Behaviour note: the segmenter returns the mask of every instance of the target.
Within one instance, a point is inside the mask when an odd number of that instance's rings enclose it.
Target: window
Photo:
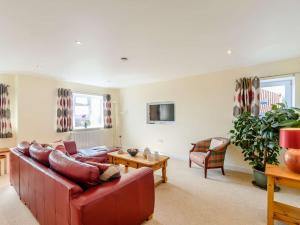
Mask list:
[[[74,109],[73,118],[74,129],[95,128],[100,128],[104,126],[103,115],[103,96],[74,93],[73,96]]]
[[[269,79],[261,80],[261,84],[260,105],[260,114],[264,114],[266,112],[271,110],[273,104],[280,103],[286,103],[289,107],[293,107],[294,105],[294,77],[289,77],[279,78],[273,79]]]

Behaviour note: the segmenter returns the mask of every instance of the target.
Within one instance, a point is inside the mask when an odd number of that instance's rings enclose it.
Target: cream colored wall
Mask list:
[[[232,119],[233,97],[236,78],[249,75],[266,76],[292,73],[300,71],[300,58],[250,67],[213,73],[197,76],[133,87],[121,89],[121,108],[120,113],[122,124],[123,145],[129,147],[139,147],[143,148],[147,146],[153,150],[157,150],[174,157],[187,160],[188,155],[188,151],[191,147],[190,143],[209,137],[218,136],[223,136],[228,137],[228,133],[232,126]],[[175,101],[176,120],[175,124],[167,125],[146,123],[146,102]],[[226,158],[226,166],[231,168],[243,171],[249,171],[249,165],[243,161],[242,153],[236,148],[230,145]],[[300,75],[296,75],[296,103],[300,107]]]
[[[68,139],[70,134],[71,133],[56,133],[56,111],[57,89],[60,88],[70,88],[74,92],[78,92],[90,94],[111,94],[114,106],[118,107],[119,101],[119,89],[110,89],[61,81],[60,81],[49,78],[21,74],[14,77],[14,82],[11,84],[15,90],[13,98],[17,105],[18,106],[11,110],[18,116],[12,123],[18,125],[16,130],[17,134],[12,142],[1,141],[0,146],[12,146],[17,142],[24,140],[36,140],[43,143],[51,142],[55,140],[64,139]],[[116,118],[114,116],[114,129],[102,129],[101,133],[104,145],[113,145],[117,140]]]
[[[266,76],[292,73],[300,71],[300,58],[284,61],[220,72],[145,85],[118,90],[78,84],[25,74],[13,75],[0,75],[0,81],[10,85],[12,118],[14,137],[10,139],[0,139],[0,147],[7,147],[14,146],[18,141],[34,139],[41,142],[49,142],[55,140],[68,138],[68,133],[60,134],[56,132],[56,88],[71,88],[74,92],[93,93],[102,94],[107,93],[111,94],[114,106],[114,129],[102,130],[106,145],[119,144],[118,133],[123,136],[122,141],[124,146],[144,147],[149,146],[152,150],[156,149],[169,155],[182,159],[187,159],[187,153],[190,147],[190,143],[210,136],[227,136],[232,124],[232,114],[234,83],[236,78],[251,75]],[[176,123],[172,125],[160,125],[146,124],[146,103],[158,101],[176,101]],[[239,150],[231,146],[227,154],[226,165],[239,170],[245,170],[249,169]],[[300,107],[300,74],[296,74],[296,106]],[[119,119],[122,123],[122,131],[119,133]],[[119,101],[122,105],[119,111]]]

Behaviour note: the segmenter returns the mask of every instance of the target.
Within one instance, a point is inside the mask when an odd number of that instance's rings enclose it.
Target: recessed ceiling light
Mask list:
[[[81,45],[82,44],[81,41],[76,41],[77,46],[78,45]]]
[[[231,55],[232,54],[232,50],[230,49],[228,49],[227,52],[228,55]]]
[[[121,60],[124,61],[128,61],[128,58],[126,57],[122,57]]]

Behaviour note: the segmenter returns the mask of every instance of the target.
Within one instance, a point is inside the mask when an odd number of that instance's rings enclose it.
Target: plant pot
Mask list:
[[[262,189],[267,190],[267,177],[264,172],[263,172],[259,170],[253,169],[253,173],[254,181],[252,181],[252,184]],[[281,189],[279,187],[275,185],[274,190],[276,192],[277,192]]]
[[[254,169],[253,170],[253,174],[256,186],[260,187],[264,189],[268,188],[267,187],[267,177],[264,172]]]

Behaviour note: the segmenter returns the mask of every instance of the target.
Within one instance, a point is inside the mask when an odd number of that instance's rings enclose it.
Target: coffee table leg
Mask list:
[[[129,166],[125,165],[125,173],[128,173],[128,167]]]
[[[7,174],[7,158],[5,158],[4,161],[4,173]]]
[[[162,182],[165,183],[167,182],[167,175],[166,172],[167,174],[166,168],[167,170],[167,162],[164,162],[162,168]]]

